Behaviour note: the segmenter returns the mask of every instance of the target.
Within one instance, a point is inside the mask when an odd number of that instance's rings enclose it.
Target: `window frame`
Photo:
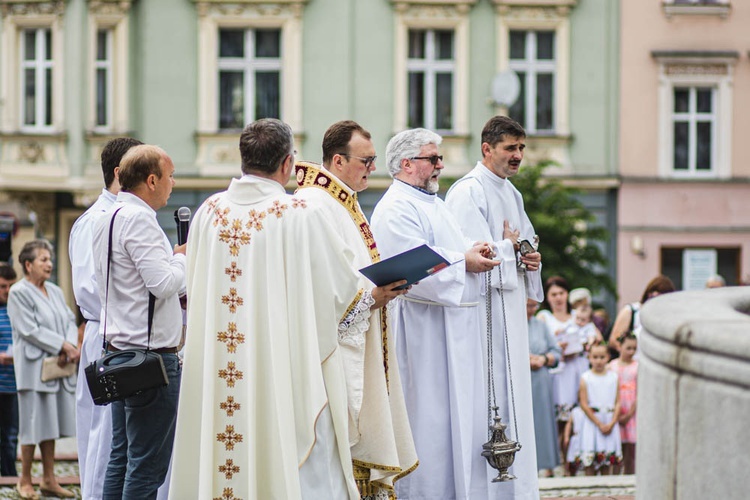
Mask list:
[[[17,133],[33,135],[57,135],[62,131],[64,112],[64,87],[65,77],[64,38],[61,31],[62,19],[62,7],[58,7],[50,13],[32,15],[20,13],[0,16],[0,99],[5,105],[0,107],[0,132],[10,134]],[[23,66],[22,41],[23,32],[28,29],[49,29],[51,37],[51,59],[54,69],[51,76],[51,124],[41,127],[24,125],[23,96],[24,92],[22,71]]]
[[[54,130],[54,93],[53,88],[55,80],[54,43],[51,27],[39,27],[24,27],[19,30],[19,87],[20,91],[17,96],[19,101],[20,120],[19,129],[25,133],[48,133]],[[27,81],[26,74],[29,69],[33,70],[35,91],[34,102],[34,112],[33,123],[27,123],[25,85]],[[33,32],[35,40],[35,51],[34,58],[29,60],[25,58],[26,46],[26,32]],[[46,58],[46,37],[47,33],[49,37],[49,59]],[[49,117],[49,124],[47,120],[47,113]]]
[[[734,65],[739,57],[739,53],[725,52],[703,52],[653,51],[652,56],[658,65],[659,80],[657,89],[658,107],[658,142],[659,146],[658,175],[663,178],[688,179],[726,179],[731,177],[733,79]],[[674,169],[674,124],[673,117],[675,88],[709,87],[714,89],[714,106],[715,122],[712,149],[712,169],[708,171],[696,171],[690,168],[686,171]]]
[[[251,2],[240,11],[229,14],[222,6],[222,2],[198,2],[198,137],[217,134],[236,133],[237,129],[219,129],[218,49],[220,29],[241,29],[245,30],[266,29],[279,29],[281,33],[280,119],[289,124],[293,130],[300,130],[302,126],[302,14],[302,1],[293,1],[283,5],[278,14],[255,11]],[[263,2],[276,5],[275,2]]]
[[[456,65],[455,57],[456,53],[456,34],[454,29],[435,29],[409,28],[407,32],[407,48],[406,73],[407,83],[407,124],[411,127],[420,126],[444,134],[453,132],[453,124],[456,111],[455,85],[456,73],[455,69]],[[437,128],[437,75],[449,73],[451,77],[451,128]],[[409,80],[412,73],[420,73],[424,75],[423,85],[424,91],[422,106],[424,111],[423,123],[420,125],[408,124],[409,112],[408,108],[411,104],[410,94],[411,90]],[[425,32],[425,57],[420,59],[408,58],[408,52],[412,31]],[[436,31],[450,32],[452,37],[452,59],[437,59],[437,50]]]
[[[518,73],[522,71],[525,73],[525,81],[520,82],[525,89],[524,95],[525,99],[524,108],[525,116],[522,122],[527,133],[531,135],[555,135],[556,102],[558,98],[555,91],[557,83],[557,34],[555,30],[528,29],[524,30],[510,29],[508,33],[509,68]],[[542,74],[550,74],[552,78],[552,129],[541,129],[537,127],[537,117],[538,113],[537,104],[538,96],[537,77]],[[537,59],[535,53],[538,46],[538,35],[542,32],[551,32],[553,36],[553,58],[548,60]],[[526,34],[524,59],[512,59],[510,53],[510,36],[513,31],[521,32]],[[510,112],[511,107],[507,110]]]
[[[569,91],[570,79],[570,8],[576,4],[571,1],[561,1],[559,7],[546,11],[546,15],[534,15],[547,7],[524,8],[521,2],[511,2],[507,0],[493,0],[496,6],[497,60],[496,65],[498,73],[512,68],[510,56],[510,31],[554,31],[554,45],[555,55],[553,93],[553,129],[540,132],[528,130],[529,137],[568,137],[570,133]],[[501,107],[499,111],[507,114],[509,107]],[[527,99],[533,98],[527,95]]]
[[[217,65],[216,79],[217,91],[216,95],[217,117],[216,129],[221,132],[234,132],[242,129],[244,125],[240,127],[221,127],[221,87],[220,83],[222,71],[241,72],[243,76],[243,91],[244,97],[243,108],[243,123],[249,123],[257,119],[255,115],[256,93],[255,81],[258,71],[277,71],[279,75],[279,116],[283,107],[284,98],[283,94],[284,82],[283,63],[284,53],[283,38],[281,28],[255,27],[238,28],[219,27],[217,37],[220,41],[220,31],[225,30],[237,30],[243,32],[243,42],[244,58],[222,58],[217,47]],[[258,30],[279,30],[279,58],[259,58],[255,56],[255,35]]]
[[[694,85],[690,86],[674,85],[672,89],[671,117],[672,131],[672,174],[676,177],[684,176],[689,177],[715,177],[717,150],[717,129],[718,115],[717,111],[718,99],[718,89],[713,86]],[[698,122],[709,122],[711,126],[711,136],[710,153],[711,169],[698,169],[697,160],[697,126]],[[679,122],[688,124],[688,154],[687,169],[677,169],[674,160],[675,149],[674,126]],[[697,110],[697,89],[707,89],[711,91],[711,113],[702,113]],[[675,107],[675,94],[678,89],[688,89],[688,112],[676,112]]]
[[[469,105],[468,93],[469,53],[469,10],[475,1],[449,1],[444,9],[434,10],[425,5],[406,0],[396,2],[395,16],[394,73],[394,130],[399,131],[407,129],[409,105],[408,94],[408,77],[409,71],[408,54],[410,30],[440,31],[445,30],[453,31],[453,47],[452,130],[437,130],[445,137],[465,137],[469,135],[468,109]],[[429,128],[426,116],[424,125]]]
[[[97,30],[94,60],[94,126],[93,128],[95,132],[107,132],[112,129],[113,117],[113,71],[113,42],[114,36],[112,28],[101,27]],[[99,88],[98,75],[100,70],[105,71],[105,95],[104,110],[105,118],[104,123],[99,123]],[[98,56],[99,50],[99,33],[105,32],[106,47],[105,48],[105,60],[100,60]]]
[[[129,41],[129,32],[130,4],[119,3],[114,9],[109,7],[115,2],[89,3],[88,37],[90,50],[88,56],[89,87],[87,96],[88,108],[86,119],[88,132],[99,135],[126,134],[130,129],[130,119],[129,104],[130,100]],[[108,100],[107,104],[108,124],[98,125],[97,114],[98,107],[97,96],[97,70],[100,65],[97,59],[98,35],[100,31],[108,31],[109,68],[108,75]]]

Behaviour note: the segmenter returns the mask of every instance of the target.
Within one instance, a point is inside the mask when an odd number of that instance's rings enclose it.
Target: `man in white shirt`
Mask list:
[[[104,483],[103,499],[153,499],[166,477],[172,450],[181,375],[181,367],[177,354],[182,332],[182,314],[178,295],[185,286],[185,244],[171,248],[169,241],[157,222],[156,211],[166,205],[174,184],[174,166],[168,155],[159,147],[148,145],[132,147],[120,161],[119,176],[121,190],[114,205],[95,223],[93,247],[96,275],[102,308],[100,333],[105,337],[108,351],[148,347],[162,356],[169,381],[167,386],[151,390],[112,404],[112,448]],[[149,294],[156,296],[151,339],[147,333]],[[107,282],[108,238],[112,230],[111,265]]]
[[[102,149],[101,162],[105,186],[95,203],[78,218],[71,229],[69,246],[74,296],[86,323],[81,350],[78,383],[76,387],[76,421],[80,484],[83,498],[91,500],[101,499],[106,467],[110,456],[111,438],[111,419],[110,406],[94,406],[84,371],[92,361],[102,356],[102,339],[99,333],[101,306],[92,253],[93,228],[95,221],[113,205],[120,190],[117,172],[122,157],[129,149],[143,143],[135,139],[124,137],[110,140]]]
[[[411,427],[420,463],[416,471],[396,483],[397,496],[401,499],[445,499],[480,500],[489,498],[495,488],[490,482],[492,472],[480,452],[488,434],[487,401],[482,364],[484,332],[481,327],[480,309],[481,273],[497,266],[491,244],[473,242],[464,236],[449,209],[437,195],[439,174],[444,165],[438,147],[443,138],[423,128],[400,132],[389,141],[386,151],[386,163],[394,181],[375,208],[372,218],[372,229],[383,259],[424,244],[454,264],[413,286],[408,293],[394,300],[392,324],[396,341],[397,355]]]
[[[528,323],[526,313],[527,297],[542,302],[543,294],[540,269],[542,256],[536,249],[526,246],[522,252],[520,243],[524,240],[533,245],[536,239],[534,229],[525,211],[522,196],[509,179],[518,172],[524,154],[526,135],[520,124],[505,116],[495,116],[486,123],[481,135],[482,160],[478,162],[475,168],[452,186],[446,197],[446,202],[467,236],[493,242],[503,265],[491,273],[490,293],[492,319],[494,382],[498,397],[499,415],[508,426],[509,437],[522,445],[510,471],[518,479],[497,485],[495,490],[504,498],[527,500],[539,498],[534,428],[532,415],[531,382],[528,360]],[[507,333],[508,349],[506,353],[504,338]],[[486,327],[487,314],[482,314]],[[508,377],[508,361],[512,377]],[[486,306],[486,295],[482,300]]]

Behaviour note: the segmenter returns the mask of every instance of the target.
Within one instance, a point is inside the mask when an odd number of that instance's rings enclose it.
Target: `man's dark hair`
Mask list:
[[[268,175],[274,174],[288,155],[292,154],[293,142],[293,134],[290,126],[280,120],[272,118],[263,118],[248,124],[241,133],[239,145],[242,163],[241,168],[244,175],[256,172]]]
[[[151,174],[155,174],[158,179],[162,178],[161,163],[166,156],[165,151],[157,146],[149,145],[139,145],[128,150],[121,160],[119,174],[119,178],[122,191],[130,192],[141,184],[146,182]]]
[[[17,279],[17,274],[12,266],[5,263],[0,262],[0,278],[4,279],[7,281],[12,282]]]
[[[357,123],[351,120],[343,120],[335,123],[328,128],[324,135],[322,145],[323,159],[323,163],[326,164],[330,162],[335,154],[349,153],[349,143],[352,137],[355,132],[361,135],[367,139],[371,139],[371,134]]]
[[[481,143],[487,143],[492,147],[504,140],[505,136],[509,136],[513,138],[526,138],[526,133],[523,127],[516,121],[508,117],[499,115],[491,118],[485,125],[482,131],[481,138]]]
[[[121,137],[110,140],[106,143],[101,153],[101,165],[104,178],[105,186],[108,190],[113,183],[115,176],[114,171],[119,165],[126,152],[132,147],[144,144],[137,139],[126,137]]]

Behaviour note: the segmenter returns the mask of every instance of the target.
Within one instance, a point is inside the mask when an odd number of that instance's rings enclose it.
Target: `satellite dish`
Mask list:
[[[509,107],[515,103],[519,96],[520,92],[520,81],[517,73],[510,68],[495,75],[492,81],[492,86],[491,91],[492,99],[496,105],[500,106]]]

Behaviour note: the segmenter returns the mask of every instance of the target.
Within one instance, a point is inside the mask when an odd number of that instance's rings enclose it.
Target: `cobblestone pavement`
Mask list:
[[[76,461],[58,460],[55,464],[55,473],[58,478],[73,477],[78,477],[78,465]],[[0,499],[18,499],[19,497],[15,489],[15,481],[11,484],[3,484],[0,488]],[[35,461],[32,465],[32,478],[40,478],[42,474],[41,462]],[[81,498],[80,488],[79,485],[73,485],[63,484],[63,487],[71,491],[76,494],[76,498]],[[17,470],[21,470],[21,464],[17,461]],[[57,498],[55,497],[46,497],[42,496],[42,498]],[[38,485],[35,486],[39,494]]]
[[[582,498],[591,500],[602,499],[633,500],[635,493],[635,476],[621,475],[623,476],[599,476],[589,477],[585,476],[540,478],[540,490],[541,498],[545,500],[560,499]],[[68,460],[58,460],[55,465],[56,475],[60,478],[78,477],[78,465],[76,461]],[[14,483],[0,486],[0,499],[18,499]],[[41,464],[37,461],[32,465],[32,476],[37,478],[42,476]],[[64,485],[64,487],[72,491],[80,498],[80,487],[76,485]],[[20,461],[16,466],[20,471]]]

